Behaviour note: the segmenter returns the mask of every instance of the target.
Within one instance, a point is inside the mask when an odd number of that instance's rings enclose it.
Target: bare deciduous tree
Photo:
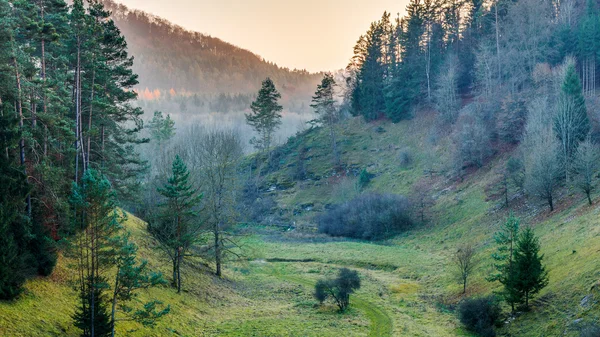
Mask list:
[[[581,143],[577,149],[572,167],[574,175],[575,186],[585,193],[589,203],[589,205],[592,205],[591,193],[594,188],[594,182],[598,168],[598,163],[600,159],[600,153],[596,145],[591,141],[591,137],[589,137]]]
[[[539,197],[547,201],[551,211],[554,210],[553,196],[561,170],[557,154],[560,147],[556,136],[553,131],[547,100],[544,98],[537,98],[532,103],[529,109],[528,119],[523,143],[524,151],[525,185],[525,189],[530,195]]]
[[[434,93],[434,98],[438,111],[446,123],[453,123],[457,117],[460,106],[460,103],[458,93],[458,86],[457,84],[459,75],[457,58],[452,56],[448,58],[444,70],[437,79],[437,87]]]
[[[207,222],[213,237],[211,250],[213,250],[216,268],[215,274],[220,277],[222,273],[222,265],[224,257],[229,254],[237,255],[235,249],[239,247],[228,230],[237,218],[235,208],[237,185],[237,171],[239,160],[243,154],[241,141],[234,131],[209,131],[201,138],[198,156],[202,157],[201,174],[205,199],[205,211],[208,216]]]
[[[471,275],[473,271],[477,266],[479,262],[476,255],[476,250],[472,244],[464,244],[457,249],[452,258],[456,267],[456,272],[459,280],[463,286],[463,294],[466,293],[468,279]]]

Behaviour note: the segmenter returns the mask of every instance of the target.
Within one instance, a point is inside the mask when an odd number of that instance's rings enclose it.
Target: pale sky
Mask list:
[[[159,16],[188,29],[211,35],[251,51],[281,66],[316,71],[334,70],[344,68],[352,55],[353,47],[360,35],[367,31],[371,22],[379,19],[385,10],[391,13],[394,19],[399,12],[402,16],[408,0],[116,0],[132,8],[139,9]]]

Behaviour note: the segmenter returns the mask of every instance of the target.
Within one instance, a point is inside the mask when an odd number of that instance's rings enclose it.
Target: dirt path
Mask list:
[[[373,303],[363,299],[358,296],[353,296],[351,305],[359,310],[363,311],[371,323],[370,326],[369,336],[381,337],[382,336],[392,336],[393,328],[393,323],[391,318],[384,310]],[[305,279],[301,277],[288,275],[284,275],[274,270],[274,275],[280,279],[300,284],[307,287],[314,287],[315,283],[311,280]]]

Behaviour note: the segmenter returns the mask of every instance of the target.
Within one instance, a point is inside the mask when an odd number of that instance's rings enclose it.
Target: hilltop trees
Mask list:
[[[82,186],[82,178],[89,169],[101,170],[122,200],[135,196],[138,176],[145,171],[145,163],[138,156],[133,146],[145,141],[138,136],[142,126],[139,116],[143,112],[130,103],[137,97],[132,87],[137,83],[137,77],[132,71],[132,58],[128,56],[124,38],[109,17],[101,2],[76,0],[69,7],[64,0],[12,1],[0,0],[0,110],[3,117],[16,116],[18,136],[3,148],[6,159],[11,166],[18,165],[27,177],[27,194],[24,208],[15,208],[15,216],[26,224],[28,244],[21,252],[23,257],[33,254],[33,258],[27,259],[27,274],[49,275],[55,263],[56,253],[54,242],[73,234],[69,225],[74,221],[69,201],[71,180]]]
[[[255,101],[251,105],[252,113],[246,115],[246,121],[258,134],[258,138],[252,139],[252,144],[262,153],[268,150],[268,156],[270,161],[270,149],[272,144],[274,132],[281,123],[281,112],[283,108],[277,101],[281,98],[281,94],[277,90],[272,80],[269,77],[262,82],[262,86]]]
[[[177,154],[172,165],[172,173],[163,187],[159,187],[158,192],[164,197],[164,202],[159,205],[159,212],[148,222],[148,231],[156,238],[165,254],[169,256],[172,263],[172,285],[177,288],[177,292],[181,292],[181,265],[190,248],[199,241],[202,227],[202,223],[198,217],[198,208],[202,195],[198,193],[198,189],[193,187],[189,179],[190,175],[186,165]]]

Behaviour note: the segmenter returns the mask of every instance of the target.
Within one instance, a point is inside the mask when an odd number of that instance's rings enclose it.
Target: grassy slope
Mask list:
[[[509,154],[502,154],[486,166],[469,174],[463,182],[456,183],[447,178],[452,142],[450,135],[442,136],[432,146],[428,135],[434,116],[428,115],[398,124],[366,124],[358,119],[350,120],[343,132],[343,161],[358,169],[366,168],[376,175],[368,190],[406,194],[413,183],[423,177],[425,171],[433,168],[436,172],[431,181],[436,202],[428,224],[379,245],[358,242],[302,243],[267,241],[261,243],[266,257],[311,258],[323,263],[376,269],[381,284],[391,295],[386,304],[388,311],[394,314],[394,332],[398,335],[436,335],[443,336],[462,333],[452,313],[444,309],[460,301],[460,288],[452,274],[451,252],[462,242],[476,243],[483,261],[472,279],[469,295],[489,294],[499,286],[484,280],[491,271],[491,254],[494,248],[492,235],[508,213],[500,207],[501,201],[489,195]],[[600,209],[597,205],[589,206],[578,192],[564,188],[561,192],[560,208],[550,215],[542,201],[516,196],[512,203],[524,226],[533,226],[540,237],[546,265],[550,276],[550,284],[535,301],[531,312],[525,313],[502,329],[503,333],[521,336],[577,336],[581,326],[587,322],[597,321],[600,316],[600,305],[580,306],[581,299],[591,294],[591,304],[599,299],[600,293],[590,288],[600,280],[600,228],[597,221]],[[303,213],[293,219],[298,225],[311,222],[311,217],[327,205],[340,200],[340,191],[353,194],[343,187],[344,178],[337,177],[329,168],[331,160],[327,145],[326,132],[315,131],[304,136],[302,142],[294,141],[285,152],[289,154],[281,160],[281,169],[271,174],[270,179],[274,182],[286,179],[294,170],[297,146],[309,147],[307,169],[313,178],[276,193],[280,207],[298,210],[298,205],[312,205],[313,209],[300,209]],[[400,168],[399,152],[407,148],[413,153],[414,162],[409,168]],[[399,301],[394,297],[396,289],[415,293],[411,299]],[[422,305],[422,311],[405,309]],[[435,325],[449,328],[435,330]]]
[[[467,241],[477,243],[483,262],[472,279],[468,295],[488,294],[498,287],[485,281],[493,248],[492,234],[507,213],[498,207],[500,202],[488,196],[491,184],[497,179],[496,171],[507,157],[501,156],[485,167],[470,174],[462,183],[453,183],[446,177],[451,143],[450,136],[441,137],[433,147],[427,133],[435,116],[427,115],[397,124],[366,124],[354,118],[345,125],[341,136],[344,162],[349,164],[348,174],[330,171],[331,157],[325,132],[317,130],[292,140],[280,149],[280,168],[267,176],[283,214],[298,229],[282,232],[265,227],[255,228],[256,234],[244,238],[248,261],[227,264],[226,280],[215,280],[198,262],[186,267],[184,285],[187,291],[179,296],[170,288],[154,289],[141,295],[141,299],[157,298],[172,306],[172,313],[152,330],[127,322],[120,325],[119,334],[137,336],[199,335],[252,336],[359,336],[392,334],[396,336],[470,336],[460,326],[452,309],[460,299],[461,288],[452,275],[451,253],[459,243]],[[586,206],[583,198],[566,190],[562,194],[559,210],[549,215],[542,203],[535,200],[514,199],[513,203],[525,224],[534,226],[540,237],[547,267],[550,273],[550,284],[534,303],[533,310],[520,316],[501,330],[503,334],[517,336],[576,336],[581,317],[584,322],[599,320],[600,308],[596,305],[582,307],[579,302],[588,295],[600,296],[589,288],[600,279],[598,256],[600,245],[599,208]],[[413,183],[421,178],[425,169],[436,171],[431,183],[436,200],[427,225],[378,244],[348,240],[332,240],[312,233],[312,217],[329,204],[339,202],[353,195],[353,174],[366,166],[376,176],[367,189],[385,192],[407,193]],[[72,271],[65,260],[61,260],[55,273],[49,278],[40,278],[28,282],[26,292],[18,302],[0,303],[0,335],[17,336],[76,336],[78,331],[71,327],[70,316],[74,310],[75,294],[72,288]],[[318,307],[311,295],[311,284],[324,275],[333,275],[340,266],[358,269],[364,281],[348,313],[338,314],[332,306]],[[168,264],[154,247],[140,220],[131,217],[126,224],[141,247],[141,255],[168,276]],[[308,148],[306,167],[311,178],[302,182],[291,180],[300,147]],[[414,163],[405,169],[399,166],[399,152],[406,148],[413,153]]]

